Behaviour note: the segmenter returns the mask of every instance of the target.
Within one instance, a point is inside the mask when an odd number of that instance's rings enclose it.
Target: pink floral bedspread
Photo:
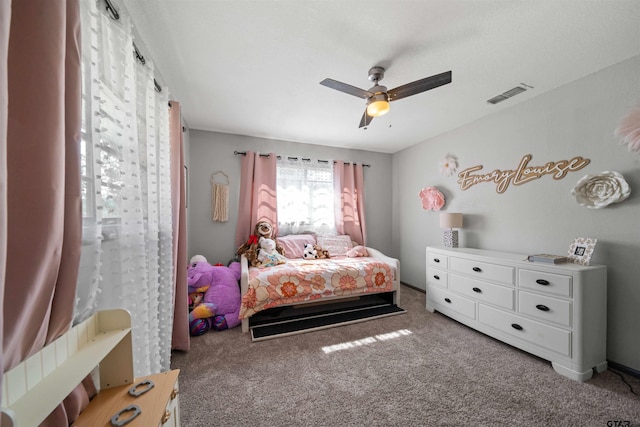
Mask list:
[[[249,267],[248,289],[242,300],[240,318],[247,318],[262,310],[278,306],[319,299],[332,296],[342,296],[372,292],[385,292],[393,290],[394,271],[388,264],[369,257],[347,258],[349,257],[312,260],[295,259],[273,267],[259,268]]]

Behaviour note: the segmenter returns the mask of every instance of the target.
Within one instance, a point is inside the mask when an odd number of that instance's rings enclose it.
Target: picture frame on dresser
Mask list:
[[[583,265],[589,265],[598,239],[581,237],[575,239],[571,244],[568,251],[568,260],[573,263]]]

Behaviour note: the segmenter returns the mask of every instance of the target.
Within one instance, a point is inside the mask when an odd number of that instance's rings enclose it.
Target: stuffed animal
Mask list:
[[[321,247],[317,245],[314,245],[314,248],[316,251],[319,259],[328,259],[330,258],[330,254],[328,250],[324,249]]]
[[[256,235],[252,234],[249,238],[246,243],[244,243],[237,249],[236,254],[237,257],[241,257],[243,255],[247,258],[249,266],[256,266],[258,263],[257,259],[258,245],[258,239]]]
[[[241,303],[240,287],[238,283],[241,275],[239,262],[233,262],[227,267],[218,265],[214,266],[205,261],[200,261],[188,265],[188,290],[190,295],[194,294],[203,293],[202,300],[189,314],[190,331],[192,335],[200,335],[211,329],[222,330],[235,327],[240,324],[239,314]]]
[[[190,263],[191,264],[199,262],[207,262],[207,258],[202,255],[194,255],[190,260],[189,264]]]
[[[193,311],[192,310],[203,302],[204,294],[204,292],[192,292],[194,293],[189,293],[188,297],[189,303],[189,311]]]
[[[365,246],[359,245],[357,245],[350,249],[346,252],[346,256],[349,257],[366,257],[368,256],[368,252]]]
[[[208,285],[201,288],[202,289],[197,289],[190,287],[188,292],[189,312],[202,303],[204,298],[204,292],[208,289]],[[202,262],[207,263],[206,257],[202,255],[194,255],[189,262],[189,269],[197,263]]]
[[[318,255],[317,251],[312,244],[306,244],[304,245],[303,254],[303,259],[318,259]]]
[[[276,251],[276,242],[272,239],[260,237],[259,242],[260,247],[257,258],[259,262],[259,267],[268,267],[286,263],[286,258]]]
[[[249,266],[258,266],[262,263],[257,259],[259,248],[259,240],[261,237],[269,239],[273,239],[276,243],[275,249],[280,255],[285,256],[285,250],[277,241],[273,227],[268,221],[260,221],[255,225],[253,234],[249,238],[247,242],[243,244],[237,249],[236,254],[239,258],[242,254],[247,258]]]

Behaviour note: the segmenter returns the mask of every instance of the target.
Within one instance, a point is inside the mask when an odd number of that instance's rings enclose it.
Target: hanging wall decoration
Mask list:
[[[419,195],[422,201],[422,208],[425,210],[430,210],[437,211],[441,209],[445,204],[445,200],[444,196],[437,188],[433,187],[425,187],[420,191]]]
[[[510,170],[501,170],[497,169],[485,174],[475,174],[484,167],[481,165],[471,167],[461,171],[458,175],[458,180],[461,190],[465,190],[474,185],[484,182],[494,182],[496,185],[496,191],[500,194],[504,193],[510,184],[517,185],[521,185],[540,178],[545,175],[550,175],[556,180],[562,179],[570,172],[579,170],[587,166],[591,160],[578,156],[568,160],[561,160],[554,162],[548,162],[541,166],[528,166],[533,156],[527,153],[521,160],[516,169]]]
[[[212,221],[217,222],[224,222],[228,221],[228,206],[229,184],[229,178],[227,174],[221,171],[217,171],[211,176],[212,194]],[[222,175],[226,181],[222,183],[216,182],[216,175]]]
[[[452,176],[457,170],[457,160],[454,156],[448,155],[443,159],[439,162],[440,170],[439,168],[440,174],[444,175],[448,177]]]
[[[640,105],[633,107],[621,121],[615,132],[615,136],[620,137],[620,144],[627,145],[628,151],[637,153],[640,152]]]
[[[571,191],[571,193],[579,204],[588,208],[595,209],[603,208],[612,203],[620,202],[629,197],[631,190],[628,184],[620,173],[613,171],[605,171],[597,175],[586,175],[579,180],[576,185]]]

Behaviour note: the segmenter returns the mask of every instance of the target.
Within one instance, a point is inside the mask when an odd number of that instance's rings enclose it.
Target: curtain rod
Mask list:
[[[110,14],[112,19],[117,20],[119,20],[119,15],[117,10],[110,1],[111,0],[105,0],[106,8],[106,9],[109,13]]]
[[[110,16],[113,20],[118,21],[120,16],[117,10],[113,5],[110,0],[105,0],[105,7]],[[134,53],[136,58],[142,65],[146,65],[146,61],[144,57],[140,52],[133,41],[133,45]],[[154,88],[156,92],[161,93],[163,89],[154,77]]]
[[[245,156],[246,155],[246,151],[234,151],[234,155],[241,155]],[[285,157],[289,160],[298,160],[298,157],[294,157],[288,156],[290,157]],[[268,157],[271,155],[269,154],[259,154],[259,156],[264,157]],[[326,160],[317,160],[318,162],[323,163],[327,163],[330,161]],[[311,161],[311,159],[309,158],[301,158],[301,160],[306,161]],[[369,167],[372,165],[368,164],[362,164],[363,167]],[[277,159],[282,159],[282,156],[278,155],[277,154]],[[354,163],[355,165],[355,162],[343,162],[346,164]],[[333,162],[336,163],[336,161]]]

